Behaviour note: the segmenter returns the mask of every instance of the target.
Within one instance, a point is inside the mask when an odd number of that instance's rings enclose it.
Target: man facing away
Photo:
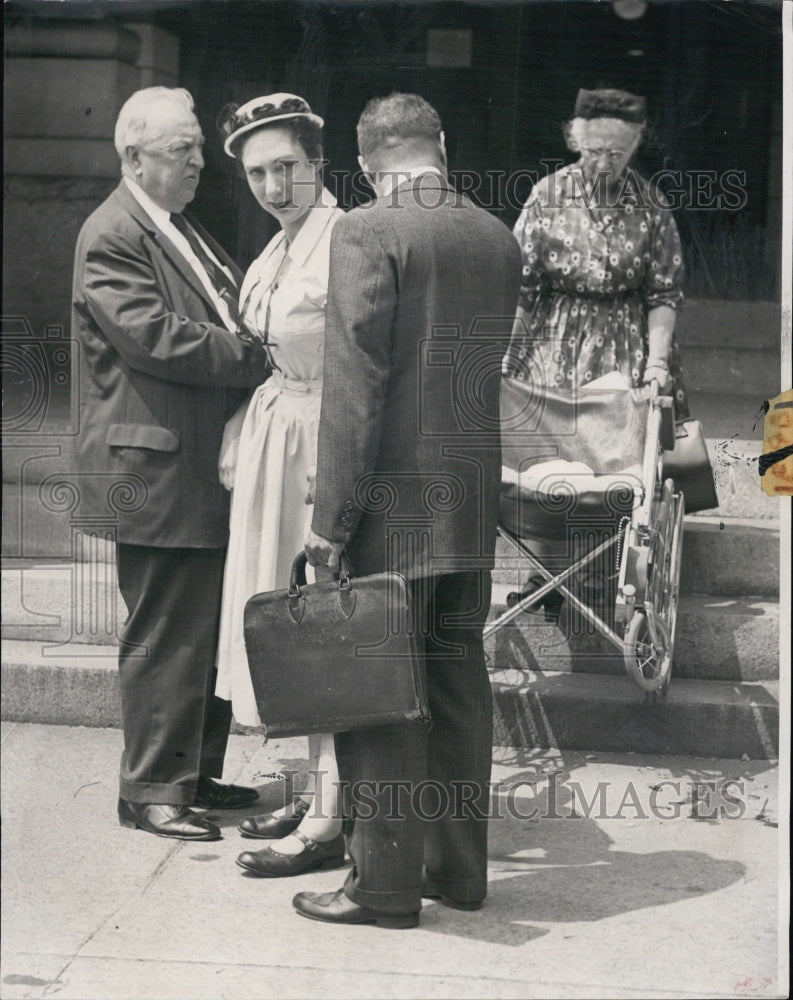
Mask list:
[[[305,545],[310,563],[335,569],[345,549],[357,574],[398,570],[409,579],[414,617],[422,642],[432,728],[416,723],[337,734],[336,747],[341,779],[353,804],[361,782],[374,783],[376,807],[354,818],[348,846],[355,865],[343,889],[331,894],[299,893],[293,903],[300,914],[321,921],[411,927],[418,923],[422,894],[461,909],[479,909],[486,894],[488,788],[492,748],[491,695],[481,636],[489,606],[500,480],[499,390],[501,358],[507,346],[519,290],[521,260],[509,229],[449,186],[441,121],[433,108],[417,95],[395,94],[367,105],[357,127],[360,166],[370,177],[378,197],[374,205],[352,211],[338,223],[332,237],[324,377],[313,524]]]
[[[228,494],[218,480],[217,463],[224,425],[243,387],[262,382],[265,360],[238,336],[236,302],[240,271],[222,249],[181,211],[194,199],[202,166],[203,137],[187,90],[155,87],[135,92],[121,109],[114,134],[123,176],[118,187],[84,224],[76,245],[73,292],[73,335],[80,341],[86,364],[81,386],[78,455],[83,512],[116,520],[118,581],[128,612],[119,654],[124,743],[120,769],[119,819],[123,825],[178,839],[211,840],[220,837],[219,827],[191,809],[239,808],[257,800],[256,790],[220,783],[230,723],[230,706],[214,696],[215,655],[228,520]]]

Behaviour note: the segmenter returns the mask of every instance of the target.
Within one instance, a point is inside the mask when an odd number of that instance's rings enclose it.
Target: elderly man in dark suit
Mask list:
[[[135,92],[120,111],[114,136],[123,171],[119,186],[83,225],[76,247],[73,294],[73,335],[80,340],[86,364],[81,386],[78,455],[84,492],[82,510],[116,517],[118,583],[129,613],[119,655],[124,742],[120,771],[119,819],[123,825],[178,839],[213,840],[221,836],[218,826],[190,808],[240,808],[257,800],[256,790],[220,783],[230,721],[229,705],[214,696],[215,659],[223,569],[228,529],[228,494],[219,481],[217,467],[224,424],[244,387],[262,381],[266,363],[237,330],[236,296],[241,274],[228,256],[201,228],[180,214],[195,195],[203,162],[203,138],[188,91],[157,87]],[[128,496],[111,511],[114,482],[127,488]]]
[[[332,238],[323,393],[313,525],[305,546],[311,564],[336,569],[343,549],[359,574],[395,569],[410,579],[413,609],[423,647],[432,729],[419,724],[376,728],[336,736],[336,752],[354,820],[348,848],[355,864],[344,888],[332,894],[299,893],[293,903],[301,915],[328,922],[410,927],[418,923],[422,894],[461,909],[479,909],[486,893],[488,791],[492,746],[491,694],[484,659],[482,630],[489,606],[501,466],[499,423],[500,360],[507,345],[519,291],[521,260],[508,228],[453,189],[447,180],[444,138],[438,113],[419,96],[395,94],[369,103],[358,124],[359,159],[378,196],[375,204],[351,212],[338,223]],[[354,810],[362,782],[367,783],[365,808]]]

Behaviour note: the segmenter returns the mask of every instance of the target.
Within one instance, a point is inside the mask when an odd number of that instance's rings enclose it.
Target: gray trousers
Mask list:
[[[352,819],[348,848],[354,864],[344,890],[355,902],[384,912],[407,913],[420,909],[422,869],[426,869],[443,894],[468,903],[484,899],[487,889],[487,824],[492,748],[492,696],[484,658],[482,631],[490,603],[490,572],[463,572],[411,581],[413,614],[421,633],[432,727],[420,723],[376,728],[337,734],[335,740],[340,778],[344,791],[345,814]]]
[[[134,802],[184,804],[193,803],[198,776],[221,777],[231,718],[231,704],[214,695],[221,595],[226,549],[162,548],[121,544],[117,546],[118,581],[129,615],[121,641],[119,664],[124,740],[120,771],[120,797]]]

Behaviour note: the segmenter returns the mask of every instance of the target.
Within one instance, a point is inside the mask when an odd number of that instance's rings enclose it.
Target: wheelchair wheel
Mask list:
[[[626,630],[623,649],[626,671],[643,691],[665,696],[669,688],[673,661],[682,547],[684,506],[682,494],[674,494],[672,481],[667,479],[663,486],[661,498],[656,509],[653,537],[651,542],[645,607],[635,611]]]
[[[644,610],[636,610],[633,615],[627,628],[624,643],[624,659],[627,671],[638,686],[645,692],[665,694],[668,688],[672,664],[672,651],[669,633],[661,619],[656,619],[654,625],[656,634],[653,638],[647,614]]]

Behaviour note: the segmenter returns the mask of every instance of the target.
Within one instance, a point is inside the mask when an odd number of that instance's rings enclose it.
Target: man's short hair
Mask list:
[[[391,150],[432,154],[433,158],[442,158],[441,141],[442,124],[438,112],[424,99],[416,94],[394,93],[387,97],[372,99],[363,110],[357,126],[357,136],[360,155],[366,160],[382,155],[388,156]]]
[[[182,88],[169,88],[162,86],[155,86],[136,91],[129,97],[120,110],[115,129],[114,142],[117,153],[121,159],[127,147],[140,145],[147,128],[147,117],[154,105],[161,102],[171,103],[186,111],[193,112],[194,102],[190,93]]]

